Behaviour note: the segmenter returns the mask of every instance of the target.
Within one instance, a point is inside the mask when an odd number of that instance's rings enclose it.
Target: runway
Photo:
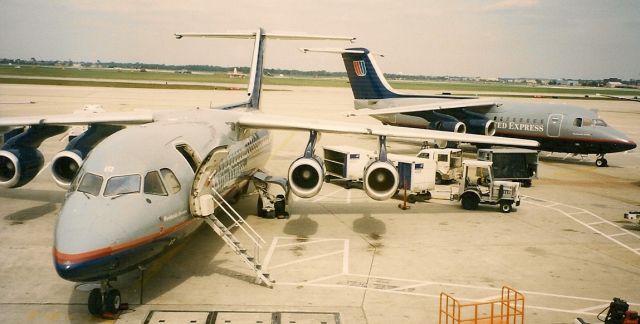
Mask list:
[[[269,319],[284,323],[438,323],[439,293],[446,292],[466,303],[498,299],[502,285],[518,289],[526,297],[525,323],[571,323],[577,315],[591,321],[616,296],[631,302],[631,309],[640,310],[640,293],[636,284],[640,274],[640,225],[623,220],[623,212],[640,209],[640,150],[607,155],[610,168],[595,168],[592,157],[583,160],[542,153],[539,175],[532,188],[522,188],[525,199],[515,212],[502,215],[495,206],[484,206],[473,212],[463,210],[459,204],[442,198],[414,204],[410,210],[398,210],[398,200],[371,201],[361,189],[346,189],[336,184],[325,184],[319,195],[308,199],[293,198],[290,220],[261,219],[255,216],[255,194],[243,198],[235,207],[268,243],[259,253],[264,265],[276,282],[273,290],[254,284],[252,273],[209,228],[204,227],[170,255],[148,266],[140,289],[140,273],[133,273],[115,283],[132,307],[116,323],[156,323],[163,318],[188,318],[200,324],[214,318],[216,323],[267,323]],[[32,183],[15,190],[0,189],[0,252],[2,256],[0,283],[0,322],[100,323],[86,312],[87,292],[56,276],[52,262],[51,249],[56,218],[65,194],[54,184],[47,168]],[[100,104],[108,111],[188,109],[244,100],[244,91],[196,91],[12,85],[0,85],[0,116],[70,113],[86,104]],[[348,88],[285,87],[285,91],[270,91],[262,93],[265,113],[287,114],[368,124],[378,123],[369,117],[343,117],[352,107],[352,95]],[[633,102],[571,100],[570,104],[599,109],[602,119],[640,144],[640,104]],[[305,133],[273,132],[274,148],[268,168],[272,174],[285,176],[290,163],[301,154],[308,139]],[[375,150],[376,138],[323,134],[320,145],[350,144]],[[60,136],[46,140],[41,149],[47,161],[67,144]],[[391,153],[416,154],[419,146],[391,141],[389,148]],[[516,99],[561,102],[561,99]]]

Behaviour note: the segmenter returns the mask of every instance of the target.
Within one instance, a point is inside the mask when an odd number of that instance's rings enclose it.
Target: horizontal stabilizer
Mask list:
[[[263,33],[262,36],[267,39],[294,40],[344,40],[353,42],[357,39],[355,37],[337,36],[314,35],[286,33]],[[175,37],[179,39],[185,37],[219,38],[240,39],[254,39],[256,36],[256,32],[227,32],[223,33],[176,33]]]
[[[368,50],[363,48],[361,49],[357,49],[335,48],[300,48],[298,49],[304,53],[314,52],[319,53],[326,53],[341,54],[345,53],[358,54],[369,54],[376,55],[384,58],[384,54],[378,53],[369,52]]]
[[[489,107],[496,105],[496,101],[491,98],[484,98],[482,99],[467,99],[443,101],[430,104],[424,104],[374,109],[362,109],[358,111],[347,113],[347,116],[360,116],[365,115],[369,116],[393,114],[426,111],[454,109],[466,108]]]

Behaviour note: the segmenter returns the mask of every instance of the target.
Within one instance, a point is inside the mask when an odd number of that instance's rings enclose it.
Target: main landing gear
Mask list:
[[[91,314],[98,317],[109,318],[115,318],[117,313],[121,310],[122,303],[121,302],[121,296],[119,290],[112,288],[109,283],[109,280],[101,280],[101,288],[92,289],[89,295],[88,302],[88,309]]]
[[[604,154],[598,154],[596,159],[595,164],[597,167],[607,167],[608,165],[608,163],[604,156]]]

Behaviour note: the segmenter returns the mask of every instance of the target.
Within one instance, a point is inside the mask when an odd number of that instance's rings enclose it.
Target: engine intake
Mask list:
[[[304,198],[314,197],[321,189],[324,182],[324,170],[322,161],[317,155],[311,158],[301,157],[294,161],[289,168],[288,175],[290,185],[290,189],[295,195]]]
[[[364,182],[364,189],[368,196],[375,200],[385,200],[391,198],[397,191],[399,183],[399,175],[397,169],[390,163],[377,160],[371,163],[365,168],[365,172],[363,180]]]

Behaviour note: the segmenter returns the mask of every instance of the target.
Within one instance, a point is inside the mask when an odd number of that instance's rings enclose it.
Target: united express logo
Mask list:
[[[354,69],[357,76],[365,76],[367,71],[366,70],[366,66],[364,61],[362,60],[358,60],[360,61],[353,61]]]

